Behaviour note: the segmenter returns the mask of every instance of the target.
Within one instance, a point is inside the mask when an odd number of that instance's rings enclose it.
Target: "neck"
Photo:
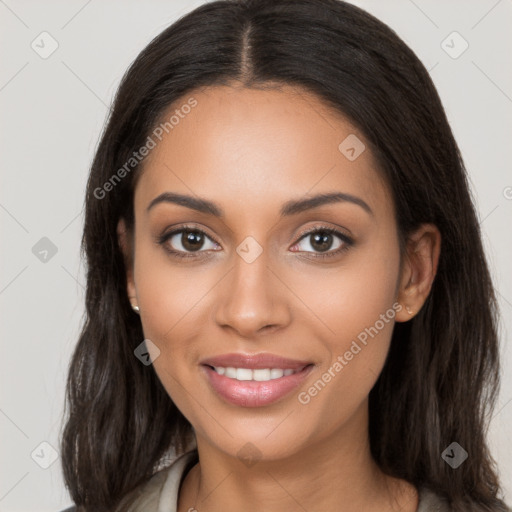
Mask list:
[[[225,453],[196,433],[199,463],[190,470],[182,484],[178,504],[178,512],[222,512],[230,510],[281,512],[285,510],[315,510],[353,512],[379,512],[398,510],[405,512],[416,512],[418,501],[416,489],[412,485],[384,475],[372,458],[369,446],[368,430],[360,427],[368,424],[367,403],[342,428],[333,432],[315,444],[311,444],[290,456],[276,460],[261,459],[249,464],[230,454]]]

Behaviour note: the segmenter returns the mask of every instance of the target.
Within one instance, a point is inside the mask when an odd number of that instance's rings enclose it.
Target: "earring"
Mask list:
[[[140,310],[138,306],[133,304],[131,304],[132,309],[135,313],[139,314]]]
[[[407,312],[411,315],[413,314],[413,312],[409,306],[405,306]]]

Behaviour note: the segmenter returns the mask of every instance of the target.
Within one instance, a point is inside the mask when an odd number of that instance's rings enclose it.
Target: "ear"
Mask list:
[[[437,271],[441,245],[441,236],[437,227],[433,224],[422,224],[408,239],[406,245],[406,252],[403,261],[398,292],[397,301],[402,305],[402,309],[396,313],[395,321],[402,322],[407,321],[414,317],[422,307],[430,292]]]
[[[131,234],[128,232],[124,218],[121,218],[118,223],[117,230],[118,243],[124,258],[126,273],[126,285],[128,296],[133,307],[138,305],[133,273],[133,263],[134,259],[133,254],[133,242]]]

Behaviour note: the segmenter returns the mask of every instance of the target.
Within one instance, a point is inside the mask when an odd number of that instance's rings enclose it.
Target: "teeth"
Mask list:
[[[236,370],[236,379],[239,380],[252,380],[253,375],[253,371],[249,369],[239,368],[237,369]]]
[[[280,369],[271,369],[270,372],[270,379],[274,379],[282,377],[284,374],[284,370]]]
[[[291,375],[302,370],[302,368],[297,370],[289,369],[252,369],[228,367],[214,367],[214,369],[219,375],[223,375],[227,377],[241,381],[246,381],[250,380],[257,381],[267,381]]]
[[[270,369],[255,369],[257,370],[252,370],[253,375],[253,379],[257,381],[265,381],[270,380],[271,376],[271,372]]]
[[[226,369],[225,367],[225,376],[231,378],[236,379],[237,375],[237,371],[236,368],[231,367],[227,367]]]

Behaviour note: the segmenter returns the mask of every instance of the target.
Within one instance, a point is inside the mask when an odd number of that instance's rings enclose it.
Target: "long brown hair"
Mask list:
[[[440,230],[443,240],[437,275],[425,305],[412,321],[395,325],[389,355],[380,377],[370,393],[370,444],[373,456],[384,472],[445,496],[455,512],[508,510],[502,500],[495,464],[484,439],[495,402],[499,380],[497,304],[481,240],[481,234],[462,159],[434,85],[420,60],[389,27],[359,8],[338,0],[219,0],[201,6],[169,26],[143,50],[123,77],[91,167],[87,188],[82,248],[87,264],[86,312],[83,328],[69,368],[66,399],[66,417],[61,446],[64,479],[78,510],[99,512],[112,510],[131,490],[151,477],[158,459],[172,446],[179,455],[191,438],[191,425],[170,399],[151,366],[142,365],[133,352],[144,338],[140,320],[131,310],[127,297],[125,266],[116,235],[117,222],[122,217],[133,230],[133,191],[144,160],[127,169],[126,163],[145,142],[167,108],[197,88],[241,82],[246,88],[290,84],[311,92],[358,127],[365,136],[392,191],[401,243],[420,223],[433,222]],[[442,451],[456,441],[470,456],[455,470],[441,458]],[[125,165],[121,180],[111,178]]]

